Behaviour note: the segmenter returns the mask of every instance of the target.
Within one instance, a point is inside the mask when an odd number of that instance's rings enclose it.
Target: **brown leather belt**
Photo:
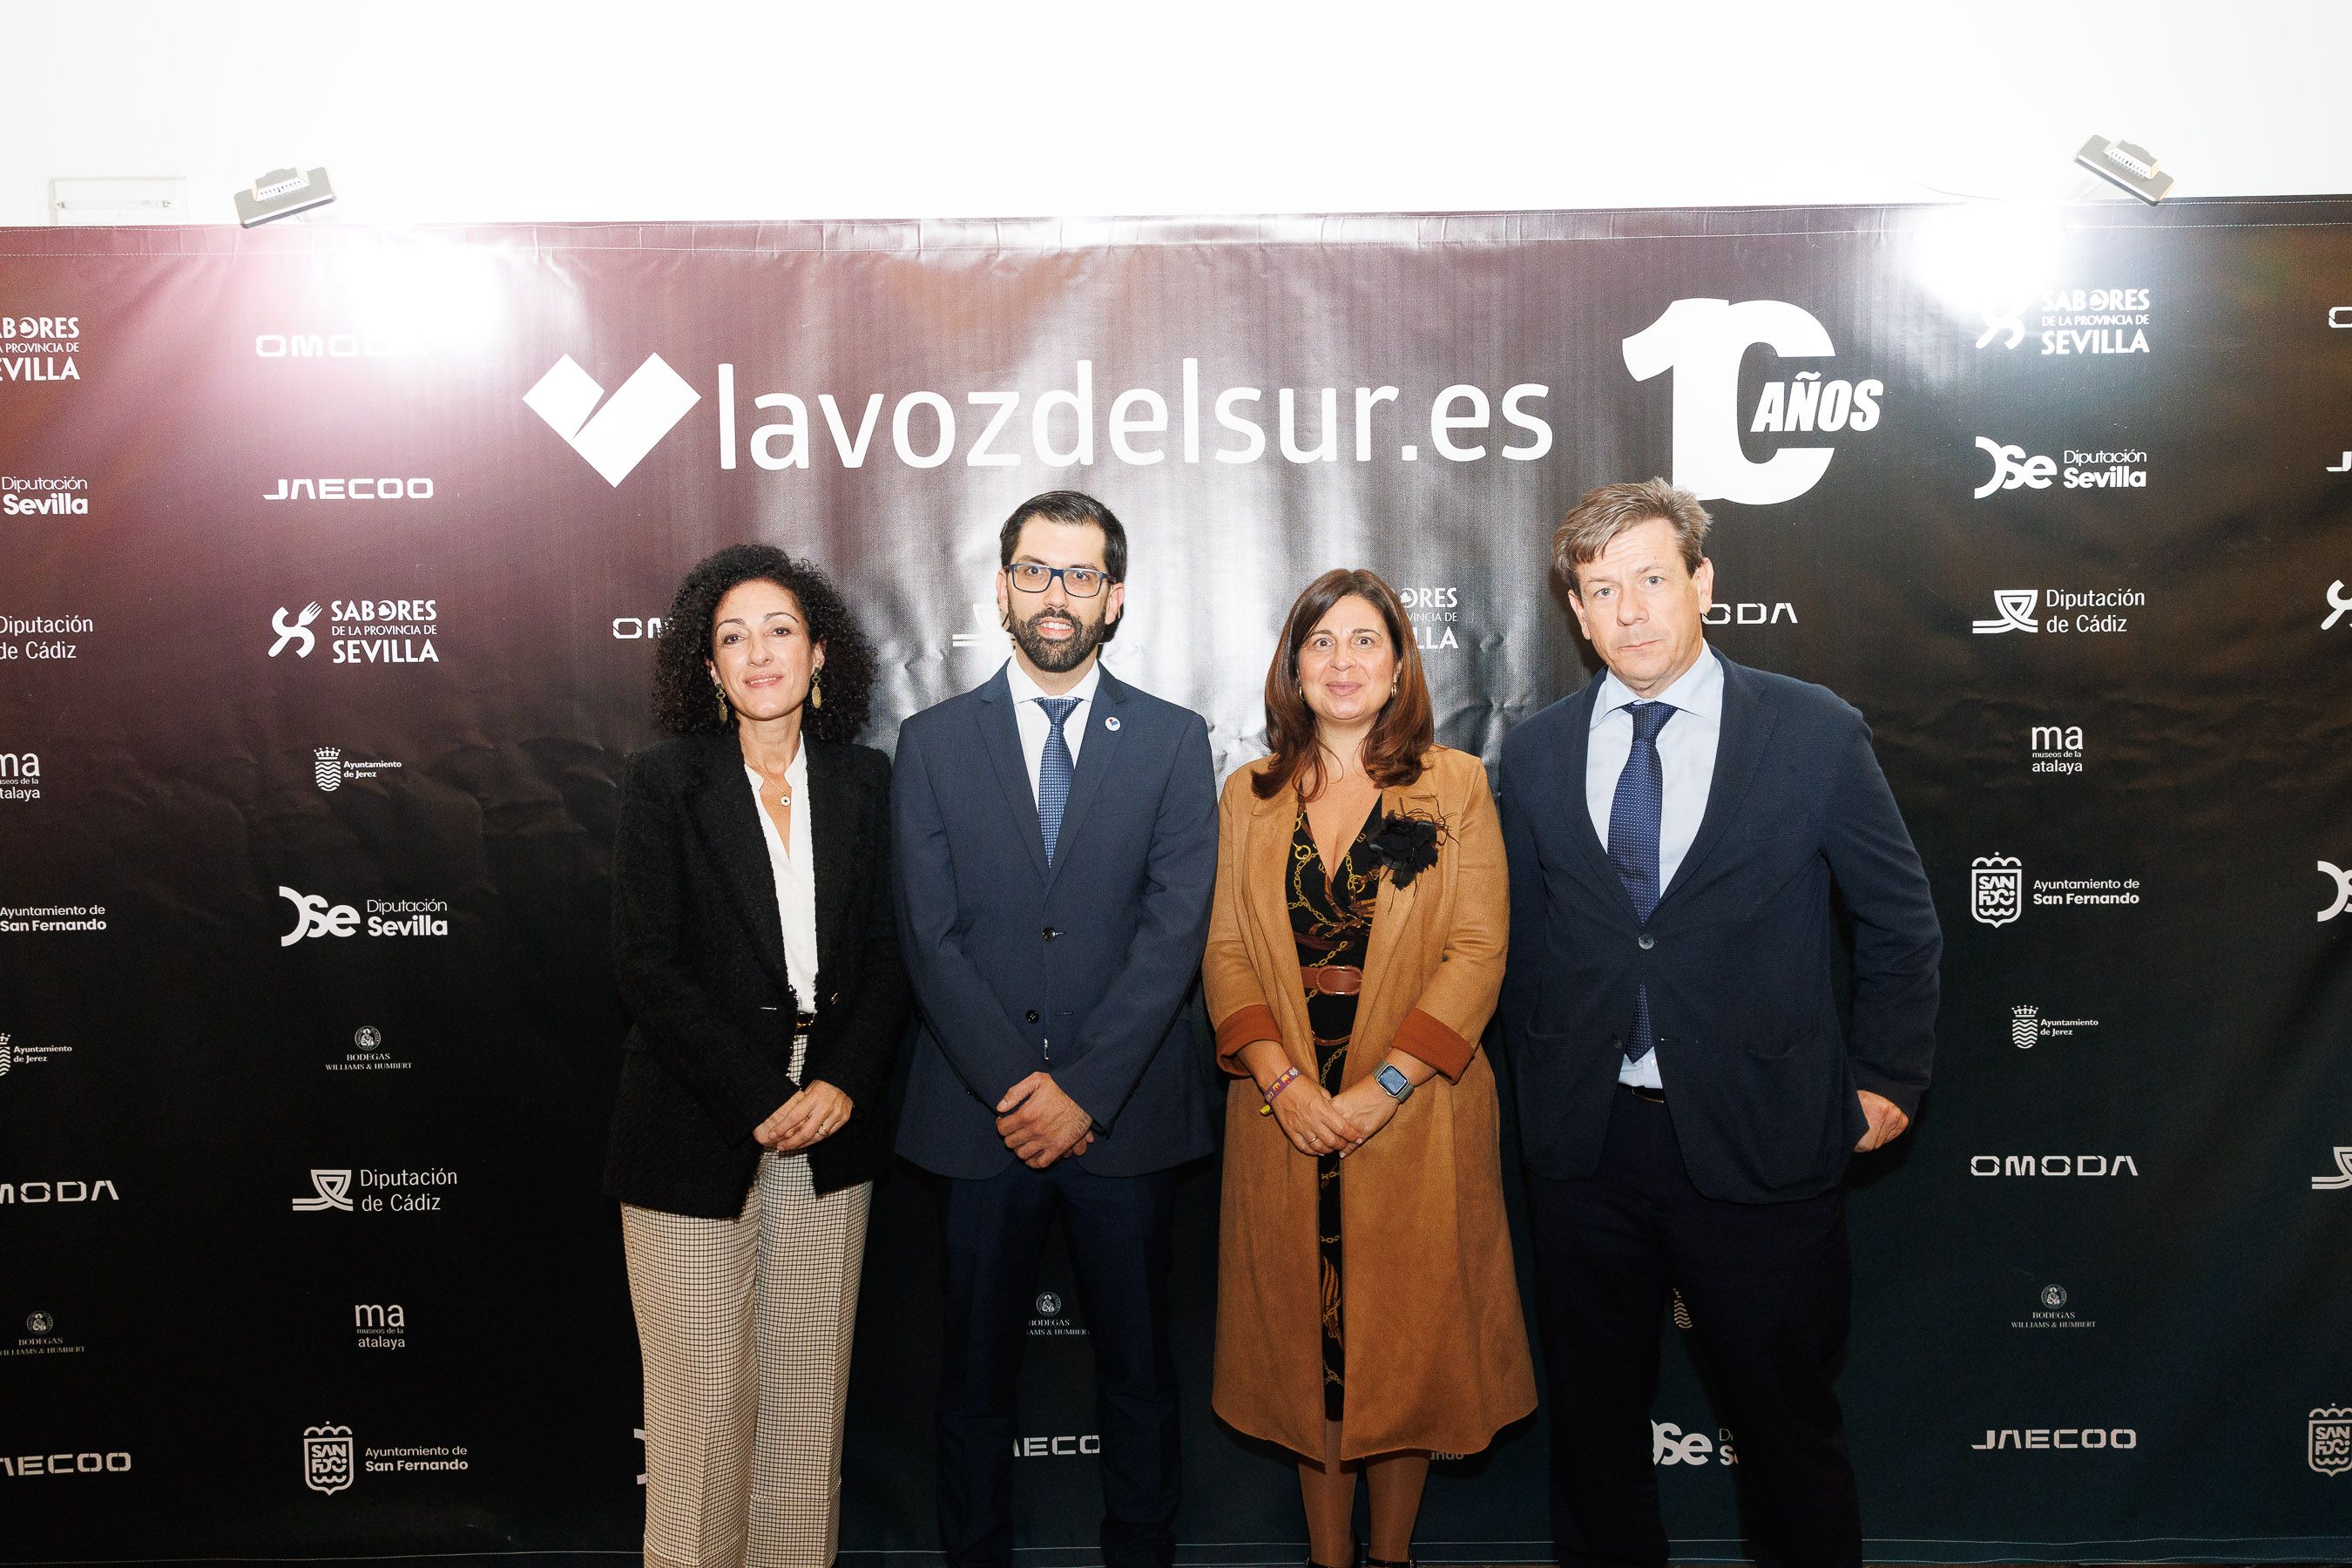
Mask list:
[[[1331,965],[1312,968],[1303,971],[1307,990],[1330,995],[1350,995],[1360,994],[1363,985],[1363,972],[1360,967]]]
[[[1657,1104],[1664,1104],[1667,1099],[1663,1089],[1632,1083],[1621,1083],[1621,1087],[1635,1098]]]

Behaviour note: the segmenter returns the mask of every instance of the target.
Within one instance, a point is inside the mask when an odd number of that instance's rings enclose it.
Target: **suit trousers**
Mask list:
[[[1842,1191],[1785,1203],[1745,1205],[1706,1197],[1690,1182],[1675,1133],[1671,1108],[1619,1089],[1596,1174],[1566,1182],[1528,1173],[1538,1317],[1545,1347],[1551,1432],[1551,1508],[1558,1558],[1563,1568],[1664,1568],[1669,1546],[1657,1497],[1652,1424],[1664,1315],[1675,1291],[1687,1308],[1689,1346],[1738,1455],[1733,1476],[1758,1568],[1861,1568],[1862,1550],[1856,1484],[1832,1383],[1848,1337],[1851,1271]]]
[[[814,1195],[806,1155],[763,1153],[741,1212],[733,1219],[703,1218],[622,1205],[624,1242],[643,1360],[647,1482],[645,1563],[658,1568],[827,1568],[837,1551],[841,1442],[871,1183]],[[795,1042],[794,1073],[803,1044]]]
[[[1172,1562],[1179,1480],[1177,1390],[1168,1318],[1168,1285],[1172,1256],[1173,1170],[1128,1177],[1093,1174],[1080,1155],[1039,1171],[1016,1163],[991,1178],[943,1180],[944,1351],[938,1402],[938,1501],[942,1551],[950,1568],[1007,1568],[1013,1552],[1010,1484],[1016,1430],[1015,1389],[1044,1243],[1055,1212],[1064,1215],[1080,1300],[1095,1352],[1099,1473],[1105,1508],[1100,1544],[1106,1568],[1165,1568]]]

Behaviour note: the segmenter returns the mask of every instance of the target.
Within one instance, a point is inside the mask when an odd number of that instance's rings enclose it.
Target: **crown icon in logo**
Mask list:
[[[2039,1009],[2037,1005],[2026,1005],[2013,1007],[2011,1031],[2013,1043],[2020,1048],[2031,1048],[2039,1037]]]
[[[341,781],[341,752],[339,747],[317,747],[314,753],[317,759],[314,769],[317,783],[321,791],[331,792],[338,788]]]

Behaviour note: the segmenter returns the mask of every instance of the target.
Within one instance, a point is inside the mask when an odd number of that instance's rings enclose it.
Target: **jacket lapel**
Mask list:
[[[1005,668],[1002,668],[980,689],[976,720],[986,750],[995,772],[1017,839],[1024,844],[1040,880],[1048,875],[1038,821],[1035,801],[1024,756]]]
[[[1097,682],[1057,837],[1057,849],[1073,845],[1106,775],[1115,768],[1118,745],[1123,737],[1124,724],[1118,716],[1130,690],[1104,668]],[[1061,854],[1047,871],[1048,881],[1069,857]],[[1032,833],[1037,838],[1042,858],[1042,833]]]
[[[1290,857],[1297,809],[1297,792],[1286,789],[1267,799],[1254,799],[1239,869],[1251,925],[1255,926],[1278,994],[1265,998],[1286,1027],[1286,1038],[1307,1040],[1304,984],[1289,914]],[[1308,1072],[1315,1069],[1311,1044],[1302,1059],[1294,1054],[1294,1061]]]
[[[1433,867],[1416,874],[1411,886],[1399,888],[1391,874],[1382,876],[1376,896],[1375,918],[1366,955],[1364,989],[1358,997],[1358,1017],[1376,1016],[1381,998],[1393,983],[1394,958],[1403,930],[1427,881],[1437,874]],[[1413,784],[1383,789],[1380,804],[1384,814],[1419,815],[1433,820],[1440,816],[1440,803],[1427,770]]]
[[[753,935],[760,959],[780,990],[790,991],[783,954],[781,919],[763,834],[755,813],[760,809],[745,777],[739,745],[731,732],[706,736],[698,751],[698,776],[688,787],[688,812],[708,849],[727,900]]]
[[[1591,821],[1586,784],[1593,717],[1607,672],[1605,668],[1593,677],[1578,704],[1570,713],[1558,781],[1568,832],[1591,879],[1612,898],[1631,924],[1639,924],[1639,915]]]
[[[839,949],[855,885],[851,871],[858,858],[851,837],[867,803],[842,748],[831,743],[807,741],[807,788],[816,912],[818,966],[814,985],[820,999],[824,994],[825,977]]]
[[[1696,837],[1661,896],[1660,904],[1690,881],[1695,871],[1720,841],[1758,770],[1776,724],[1776,716],[1761,699],[1759,684],[1750,672],[1716,653],[1723,667],[1723,704],[1716,760],[1706,806]]]

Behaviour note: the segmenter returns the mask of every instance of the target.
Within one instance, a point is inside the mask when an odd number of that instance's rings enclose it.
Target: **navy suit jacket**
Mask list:
[[[1590,721],[1601,680],[1550,706],[1509,733],[1502,751],[1499,806],[1510,872],[1512,942],[1501,1005],[1526,1163],[1547,1178],[1579,1179],[1597,1171],[1638,985],[1647,984],[1660,1073],[1691,1180],[1707,1196],[1752,1203],[1806,1198],[1834,1187],[1865,1124],[1854,1091],[1868,1089],[1912,1113],[1930,1077],[1942,940],[1927,879],[1878,763],[1862,715],[1825,689],[1725,660],[1720,737],[1709,795],[1697,837],[1644,924],[1591,823],[1585,785]],[[1832,984],[1832,880],[1854,927],[1851,1036],[1842,1030]]]
[[[1129,1176],[1168,1168],[1211,1151],[1223,1102],[1194,983],[1204,947],[1215,873],[1217,825],[1213,764],[1203,719],[1103,674],[1089,712],[1052,866],[1048,867],[1007,679],[1002,668],[989,682],[908,719],[899,734],[892,791],[895,881],[901,945],[919,1010],[897,1150],[919,1166],[950,1177],[986,1178],[1014,1160],[996,1129],[994,1106],[1016,1082],[1043,1068],[1105,1130],[1083,1158],[1089,1171]]]

